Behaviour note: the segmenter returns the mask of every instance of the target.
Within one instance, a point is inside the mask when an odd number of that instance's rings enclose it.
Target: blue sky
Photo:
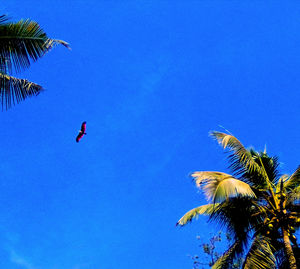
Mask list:
[[[192,268],[192,263],[187,255],[199,253],[196,236],[206,237],[216,229],[203,218],[183,229],[175,228],[175,223],[186,211],[205,202],[204,198],[192,184],[189,173],[199,170],[212,170],[227,171],[226,157],[220,147],[207,136],[210,130],[221,130],[219,124],[229,130],[245,144],[262,150],[266,144],[269,153],[278,155],[282,163],[282,173],[292,173],[299,163],[299,139],[300,31],[300,4],[292,1],[283,4],[276,1],[38,1],[10,1],[2,4],[2,13],[7,14],[14,20],[30,18],[38,22],[50,37],[65,40],[71,44],[72,51],[57,47],[19,76],[43,85],[46,91],[1,114],[1,123],[4,129],[0,134],[1,143],[0,186],[0,267],[10,269],[61,269]],[[87,121],[87,136],[77,145],[75,139],[82,121]]]

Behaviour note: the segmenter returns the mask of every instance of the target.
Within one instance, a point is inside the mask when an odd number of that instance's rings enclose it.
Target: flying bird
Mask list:
[[[83,136],[86,135],[86,131],[85,133],[86,129],[86,122],[84,121],[81,126],[81,131],[80,129],[79,133],[76,138],[76,142],[78,143]]]

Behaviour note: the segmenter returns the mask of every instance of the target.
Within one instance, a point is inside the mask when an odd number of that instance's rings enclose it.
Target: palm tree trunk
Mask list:
[[[287,255],[289,261],[290,269],[297,269],[296,261],[292,248],[288,234],[288,231],[284,228],[282,226],[283,237],[285,249],[285,251]]]

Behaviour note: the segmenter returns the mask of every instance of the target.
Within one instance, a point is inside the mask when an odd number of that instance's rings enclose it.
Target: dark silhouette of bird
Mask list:
[[[86,129],[86,122],[84,121],[81,126],[81,131],[80,129],[79,133],[76,138],[76,142],[78,143],[85,134],[86,136],[86,131],[85,133]]]

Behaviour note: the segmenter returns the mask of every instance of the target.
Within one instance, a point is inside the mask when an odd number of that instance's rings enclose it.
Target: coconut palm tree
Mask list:
[[[42,86],[24,79],[22,79],[11,76],[11,73],[15,72],[17,73],[29,67],[31,63],[43,56],[57,44],[61,44],[69,49],[69,44],[63,41],[49,38],[44,31],[40,28],[39,24],[28,19],[19,21],[14,23],[8,22],[8,18],[5,14],[0,17],[0,93],[2,109],[8,109],[13,105],[29,97],[37,95],[43,90]]]
[[[244,256],[244,263],[242,268],[286,268],[295,269],[300,262],[295,259],[300,256],[298,246],[294,231],[300,227],[300,165],[292,175],[281,175],[278,170],[279,163],[277,157],[270,157],[266,151],[258,152],[253,149],[246,149],[238,139],[230,134],[218,132],[210,133],[224,148],[228,149],[231,174],[210,171],[194,172],[192,176],[196,184],[204,193],[209,203],[190,210],[178,221],[177,225],[184,226],[200,215],[209,215],[209,221],[214,221],[227,229],[234,239],[234,243],[217,261],[212,268],[230,268],[235,258]]]

